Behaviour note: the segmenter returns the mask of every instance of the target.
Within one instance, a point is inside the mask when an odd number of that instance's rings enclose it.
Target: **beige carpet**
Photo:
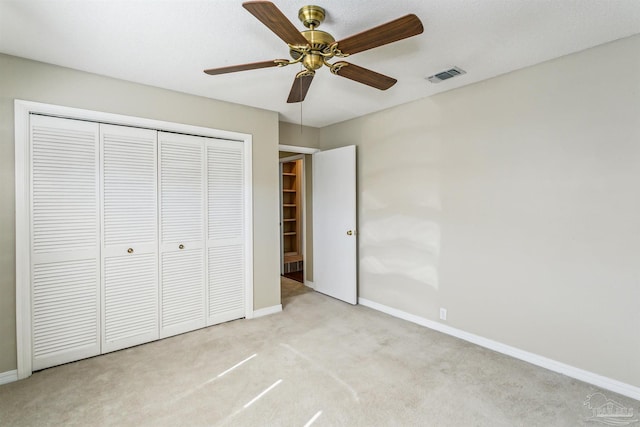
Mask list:
[[[294,297],[313,291],[312,289],[293,279],[281,276],[281,296],[283,307],[285,307],[291,300]]]
[[[283,283],[283,313],[250,320],[235,321],[137,347],[37,372],[29,379],[0,386],[0,426],[100,426],[304,426],[313,421],[312,426],[551,426],[599,425],[586,420],[592,413],[583,403],[597,388],[360,306],[352,306],[314,292]],[[639,413],[640,403],[604,390],[605,396]]]

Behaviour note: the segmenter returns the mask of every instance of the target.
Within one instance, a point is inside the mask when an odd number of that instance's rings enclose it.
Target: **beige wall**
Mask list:
[[[0,245],[3,249],[0,253],[0,373],[16,369],[15,306],[15,218],[14,165],[14,99],[20,99],[207,127],[252,134],[253,139],[254,269],[254,310],[280,304],[278,253],[272,249],[278,247],[278,118],[277,113],[117,80],[0,54]]]
[[[321,129],[307,126],[300,126],[300,124],[295,124],[284,122],[279,122],[279,144],[284,145],[291,145],[300,147],[315,148],[319,148],[319,140],[320,130]]]
[[[280,159],[288,157],[291,157],[297,155],[298,153],[289,152],[285,151],[280,151],[279,153],[279,157]]]
[[[358,145],[359,293],[361,297],[436,321],[440,307],[448,308],[448,325],[636,386],[640,386],[640,304],[640,54],[640,36],[635,36],[382,112],[321,129],[319,146],[323,149],[352,144]]]

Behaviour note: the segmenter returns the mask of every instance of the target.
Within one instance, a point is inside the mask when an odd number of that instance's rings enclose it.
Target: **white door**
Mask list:
[[[102,169],[103,209],[102,238],[103,317],[102,353],[108,352],[158,339],[158,265],[157,180],[157,132],[152,130],[110,125],[100,125],[100,135],[103,152]]]
[[[100,354],[99,255],[99,225],[98,127],[96,123],[32,115],[30,119],[31,165],[31,227],[30,257],[31,261],[32,353],[32,369],[36,370]]]
[[[204,256],[205,218],[205,177],[204,142],[207,138],[164,132],[158,132],[160,168],[159,176],[160,218],[160,334],[161,338],[200,328],[205,326],[205,260]]]
[[[206,185],[207,201],[207,239],[206,243],[207,257],[207,326],[244,317],[246,316],[245,279],[246,270],[245,259],[245,209],[244,152],[243,144],[237,142],[209,139],[206,144],[207,180]]]
[[[351,304],[357,304],[357,268],[356,207],[356,146],[348,146],[313,154],[313,226],[314,280],[315,290]]]

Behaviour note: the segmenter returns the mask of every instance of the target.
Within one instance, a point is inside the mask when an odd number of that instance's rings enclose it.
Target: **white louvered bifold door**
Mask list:
[[[160,338],[166,337],[206,326],[205,311],[205,260],[204,255],[205,225],[205,185],[204,138],[163,132],[159,132],[160,184]]]
[[[157,132],[152,130],[100,124],[100,137],[103,155],[102,162],[103,219],[102,240],[103,322],[102,353],[112,351],[150,341],[158,338],[158,268],[157,207]]]
[[[31,263],[32,351],[32,369],[36,370],[100,354],[99,245],[98,124],[79,121],[33,115],[30,117],[31,171]]]
[[[207,286],[208,293],[207,310],[207,324],[210,325],[235,319],[245,317],[245,304],[244,203],[244,171],[243,144],[229,141],[210,140],[206,145],[207,177]]]

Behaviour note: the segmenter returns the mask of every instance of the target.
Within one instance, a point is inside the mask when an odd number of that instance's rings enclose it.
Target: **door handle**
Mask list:
[[[351,230],[348,230],[346,234],[350,236],[354,234],[355,233]]]
[[[179,245],[179,249],[182,249],[180,250],[184,249],[184,245],[182,244],[181,244]]]
[[[134,252],[133,248],[128,248],[127,251],[130,255],[132,253]]]

